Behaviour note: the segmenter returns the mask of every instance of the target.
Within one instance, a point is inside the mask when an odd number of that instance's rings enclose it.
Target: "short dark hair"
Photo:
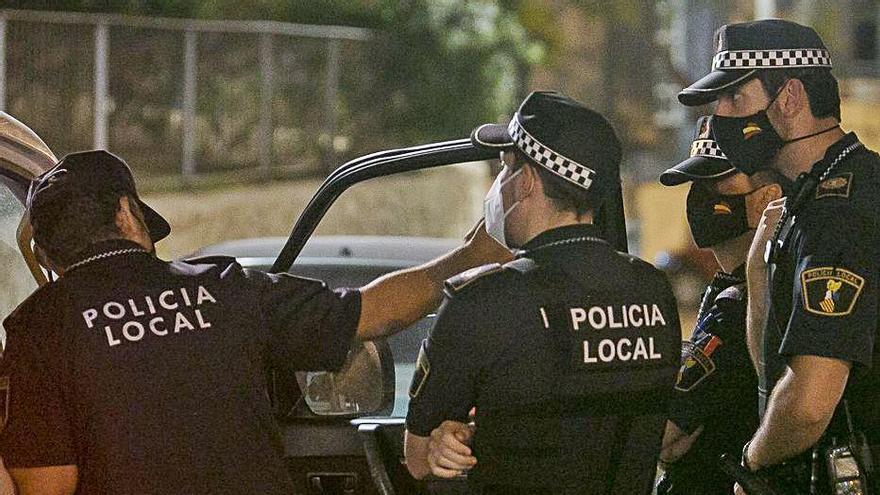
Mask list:
[[[72,195],[63,201],[56,201],[51,204],[35,204],[30,214],[34,240],[53,263],[65,268],[76,262],[79,255],[93,244],[100,241],[121,238],[122,234],[116,223],[116,216],[119,210],[121,196],[110,194],[83,193]],[[134,205],[135,200],[129,196],[129,201]]]
[[[596,201],[593,194],[551,172],[533,160],[519,149],[515,149],[517,168],[522,164],[528,164],[536,171],[543,187],[544,193],[560,211],[572,211],[581,216],[596,209]]]
[[[812,115],[816,118],[822,118],[833,117],[839,120],[841,119],[839,86],[837,80],[831,73],[830,69],[775,69],[758,71],[757,77],[770,97],[775,96],[789,79],[797,79],[801,81],[807,94]]]

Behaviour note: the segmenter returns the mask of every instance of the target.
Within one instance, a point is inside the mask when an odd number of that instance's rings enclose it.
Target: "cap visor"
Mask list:
[[[144,219],[150,235],[151,240],[155,243],[163,239],[169,235],[171,231],[171,228],[168,222],[157,212],[140,200],[138,200],[142,211],[144,215]]]
[[[664,186],[673,186],[696,180],[702,180],[722,178],[737,171],[731,166],[727,160],[707,158],[699,156],[695,156],[687,159],[662,173],[659,179]]]
[[[701,106],[716,100],[722,91],[735,87],[751,79],[757,71],[755,68],[751,70],[745,70],[713,71],[678,93],[678,98],[681,103],[687,106]]]
[[[499,150],[514,146],[513,140],[508,132],[507,125],[499,124],[484,124],[474,130],[471,134],[471,142],[477,147],[487,149],[495,149]]]

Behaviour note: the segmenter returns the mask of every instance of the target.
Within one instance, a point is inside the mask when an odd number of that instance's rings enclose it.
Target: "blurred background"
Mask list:
[[[74,150],[105,147],[128,160],[142,185],[145,198],[170,219],[176,233],[159,247],[165,256],[182,256],[211,243],[243,238],[287,235],[296,217],[325,176],[344,161],[373,151],[464,137],[480,123],[507,120],[525,94],[536,89],[557,89],[606,114],[625,142],[624,185],[631,251],[673,272],[682,305],[693,306],[715,268],[712,256],[693,247],[684,216],[685,187],[665,188],[656,183],[657,174],[686,156],[697,116],[712,109],[686,109],[675,100],[679,90],[708,71],[713,53],[712,34],[723,23],[778,16],[814,26],[828,43],[842,88],[844,125],[874,149],[880,148],[880,61],[878,52],[880,0],[659,0],[468,0],[76,0],[54,1],[0,1],[0,108],[32,127],[59,156]],[[318,233],[460,237],[481,213],[482,200],[491,178],[491,168],[485,165],[419,173],[358,186],[331,210]]]

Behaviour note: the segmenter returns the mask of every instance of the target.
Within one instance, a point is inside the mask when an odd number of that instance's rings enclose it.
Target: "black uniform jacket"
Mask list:
[[[783,244],[775,254],[776,263],[771,276],[772,304],[771,323],[764,333],[766,366],[762,394],[766,398],[781,375],[790,356],[807,355],[834,358],[853,363],[844,397],[848,401],[855,427],[865,432],[873,444],[880,444],[880,370],[878,358],[878,290],[880,259],[880,157],[863,146],[857,148],[858,138],[851,132],[829,148],[824,158],[814,165],[812,174],[822,178],[815,190],[810,190],[803,206],[782,228],[780,239]],[[838,156],[849,147],[854,147],[837,165],[826,172]]]
[[[466,421],[471,407],[476,407],[474,450],[478,463],[470,476],[476,485],[526,486],[577,487],[577,493],[606,493],[620,473],[621,456],[636,451],[648,468],[646,490],[650,490],[665,412],[679,362],[681,335],[675,300],[663,274],[642,260],[616,251],[598,236],[598,229],[590,225],[574,225],[546,231],[525,245],[518,259],[505,266],[488,265],[449,281],[447,294],[429,338],[424,343],[413,380],[407,426],[409,432],[425,437],[444,420]],[[625,448],[633,415],[660,410],[662,422],[645,430]]]
[[[0,454],[8,467],[78,465],[80,494],[283,494],[293,490],[281,458],[280,440],[266,393],[265,367],[268,358],[277,369],[291,371],[334,368],[342,365],[359,318],[359,291],[332,291],[318,281],[243,269],[233,258],[218,257],[188,262],[165,262],[125,241],[103,242],[87,255],[92,261],[67,271],[60,279],[37,290],[4,323],[8,344],[0,369],[8,410],[0,440]]]
[[[748,354],[745,325],[746,309],[746,288],[742,267],[731,274],[718,272],[706,292],[698,315],[697,324],[690,339],[683,344],[681,365],[670,410],[670,420],[689,435],[702,427],[702,432],[687,453],[667,468],[669,494],[715,494],[732,493],[733,481],[719,469],[719,458],[724,453],[739,455],[742,445],[749,440],[757,427],[757,390],[758,380]]]

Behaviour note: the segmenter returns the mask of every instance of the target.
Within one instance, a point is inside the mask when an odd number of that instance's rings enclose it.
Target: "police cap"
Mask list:
[[[664,186],[673,186],[695,180],[716,179],[724,177],[736,172],[735,168],[729,164],[728,160],[712,137],[711,116],[701,116],[698,121],[695,136],[690,149],[689,158],[668,169],[661,174],[659,180]]]
[[[599,197],[619,187],[619,166],[622,154],[620,143],[613,128],[603,116],[572,99],[555,92],[533,92],[523,102],[508,124],[485,124],[472,131],[471,139],[475,146],[500,150],[516,148],[553,174]]]
[[[169,235],[171,228],[167,221],[158,213],[143,202],[137,194],[133,175],[127,164],[120,158],[104,150],[94,150],[68,154],[53,167],[31,182],[27,200],[27,208],[33,224],[52,225],[51,212],[57,207],[76,195],[111,195],[116,199],[128,194],[136,199],[144,215],[144,220],[152,240],[156,242]]]
[[[733,88],[750,80],[761,70],[805,68],[830,69],[832,65],[828,50],[814,29],[793,22],[775,19],[724,25],[715,32],[716,51],[713,59],[710,73],[680,92],[678,96],[680,103],[689,106],[698,106],[716,100],[720,92]]]

